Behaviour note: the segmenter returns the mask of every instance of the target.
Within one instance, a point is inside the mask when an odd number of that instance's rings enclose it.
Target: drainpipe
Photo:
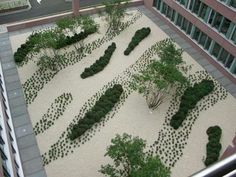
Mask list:
[[[80,0],[72,0],[72,4],[73,16],[77,16],[79,13],[80,4]]]

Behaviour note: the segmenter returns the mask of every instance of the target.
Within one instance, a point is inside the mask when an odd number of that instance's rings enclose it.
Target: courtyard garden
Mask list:
[[[106,4],[105,12],[90,16],[68,17],[58,21],[49,27],[33,31],[28,31],[22,34],[11,34],[10,38],[26,102],[33,127],[42,157],[43,164],[48,177],[86,177],[90,176],[97,177],[107,176],[116,177],[126,176],[143,177],[187,176],[217,161],[234,136],[236,124],[236,101],[230,94],[168,36],[138,9],[126,9],[119,4]]]

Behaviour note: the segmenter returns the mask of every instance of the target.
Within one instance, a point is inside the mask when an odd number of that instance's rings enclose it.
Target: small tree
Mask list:
[[[125,17],[125,11],[127,7],[128,3],[131,0],[106,0],[103,4],[105,5],[105,9],[106,21],[107,21],[109,26],[108,29],[109,30],[118,30],[124,17]]]
[[[115,177],[166,177],[170,176],[170,170],[163,165],[158,156],[153,157],[144,153],[144,149],[146,146],[146,142],[142,139],[138,137],[131,138],[133,137],[125,133],[122,136],[118,135],[113,139],[111,140],[112,144],[107,149],[107,153],[104,155],[109,157],[114,160],[114,165],[109,164],[102,166],[100,172],[106,176]]]
[[[147,68],[140,72],[140,74],[133,75],[133,78],[130,85],[132,89],[136,90],[145,96],[147,104],[150,109],[156,109],[159,105],[163,103],[167,95],[175,93],[177,86],[184,86],[189,83],[185,75],[190,68],[190,66],[185,66],[182,57],[182,49],[177,49],[172,40],[168,39],[159,42],[157,46],[156,51],[160,58],[160,60],[152,60],[151,63],[147,67]]]

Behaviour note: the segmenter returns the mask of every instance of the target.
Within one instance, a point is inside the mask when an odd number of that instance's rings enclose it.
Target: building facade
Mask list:
[[[0,98],[0,151],[1,155],[0,160],[0,177],[24,177],[19,153],[16,141],[16,137],[15,134],[9,106],[6,90],[5,86],[5,82],[3,77],[2,68],[0,64],[0,93],[1,91]]]
[[[221,66],[228,75],[234,80],[236,79],[236,0],[144,0],[145,5],[155,13],[162,16],[168,23],[171,23],[174,28],[181,32],[184,36],[188,38],[210,57],[216,64]]]

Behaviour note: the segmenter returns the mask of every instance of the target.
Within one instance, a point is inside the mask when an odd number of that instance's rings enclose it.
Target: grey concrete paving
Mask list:
[[[178,34],[173,30],[163,21],[162,21],[153,14],[146,8],[143,6],[141,6],[140,9],[143,13],[147,16],[159,27],[169,36],[174,39],[179,46],[180,46],[194,59],[212,76],[230,93],[236,98],[236,84],[235,84],[230,80],[223,75],[217,68],[210,64],[208,60],[201,55],[196,49],[192,48],[190,44],[186,41]]]
[[[11,114],[12,119],[16,135],[17,142],[22,163],[24,173],[26,177],[46,177],[46,173],[43,167],[40,153],[34,133],[24,98],[22,89],[17,70],[16,66],[13,59],[13,54],[11,49],[11,45],[9,39],[9,34],[5,32],[1,33],[0,30],[0,58],[2,65],[3,72],[4,78],[6,84],[6,88],[8,96]]]

